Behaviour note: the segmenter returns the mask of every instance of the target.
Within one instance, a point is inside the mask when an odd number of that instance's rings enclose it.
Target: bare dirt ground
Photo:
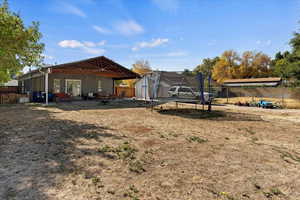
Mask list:
[[[270,110],[254,108],[243,108],[232,106],[214,106],[212,114],[191,109],[195,106],[180,106],[179,110],[169,109],[164,105],[159,109],[152,112],[135,104],[103,105],[95,102],[85,103],[79,102],[47,107],[36,105],[0,106],[0,199],[13,199],[24,200],[42,199],[51,200],[57,199],[76,200],[94,199],[163,200],[171,199],[180,200],[221,199],[225,200],[252,199],[287,199],[296,200],[300,199],[300,110]]]

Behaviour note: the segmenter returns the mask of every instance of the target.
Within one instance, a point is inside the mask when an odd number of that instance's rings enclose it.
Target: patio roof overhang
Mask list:
[[[35,74],[39,74],[42,72],[46,72],[49,68],[49,72],[55,74],[67,74],[90,75],[95,75],[99,76],[112,78],[116,80],[135,79],[140,77],[138,74],[109,59],[103,56],[99,56],[101,57],[97,57],[79,61],[62,64],[48,67],[46,68],[41,69],[32,71],[32,72],[19,77],[19,79],[29,78],[34,76],[28,76],[31,74],[31,75]]]
[[[99,56],[101,57],[97,57],[84,60],[80,61],[63,64],[50,67],[51,71],[51,73],[72,74],[79,74],[94,75],[112,78],[117,80],[124,79],[133,79],[141,77],[137,74],[128,69],[113,61],[103,56]]]

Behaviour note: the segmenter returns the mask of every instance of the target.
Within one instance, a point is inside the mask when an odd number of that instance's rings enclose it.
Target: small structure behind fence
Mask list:
[[[24,103],[29,101],[28,96],[25,94],[19,94],[19,90],[18,86],[0,86],[0,104],[7,104]]]
[[[124,87],[119,86],[115,87],[115,95],[122,97],[129,97],[127,98],[135,97],[135,88],[128,87]]]
[[[287,108],[300,108],[300,88],[283,87],[282,86],[278,87],[222,87],[216,88],[215,98],[218,103],[227,103],[232,104],[240,102],[244,103],[247,102],[257,101],[261,99],[265,99],[281,105]]]

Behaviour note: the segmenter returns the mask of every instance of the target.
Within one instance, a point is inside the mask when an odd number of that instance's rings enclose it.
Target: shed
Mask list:
[[[282,79],[279,77],[272,77],[268,78],[258,78],[240,79],[232,79],[226,80],[223,82],[223,86],[228,87],[260,87],[264,86],[275,87],[281,84]]]

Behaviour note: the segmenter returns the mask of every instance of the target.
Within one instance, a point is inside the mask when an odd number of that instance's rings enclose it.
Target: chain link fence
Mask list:
[[[225,103],[232,104],[251,105],[255,105],[258,101],[262,100],[269,101],[273,103],[279,107],[288,108],[300,108],[300,87],[213,87],[212,90],[215,98],[214,101],[216,103],[220,103],[224,104]]]

